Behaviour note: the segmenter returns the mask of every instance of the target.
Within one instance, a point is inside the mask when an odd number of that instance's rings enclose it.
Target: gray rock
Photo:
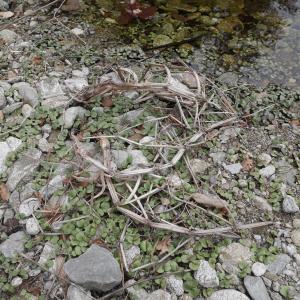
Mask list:
[[[130,266],[137,256],[138,257],[140,254],[140,248],[138,246],[134,245],[132,247],[127,250],[125,250],[125,255],[128,266]]]
[[[132,124],[137,120],[139,116],[143,113],[144,109],[140,109],[136,110],[130,111],[118,117],[117,120],[120,126],[123,123],[127,123]]]
[[[75,106],[77,107],[71,107],[66,110],[63,116],[64,122],[64,127],[68,129],[72,127],[77,117],[83,119],[87,110],[80,106]]]
[[[1,81],[0,79],[0,86],[4,91],[8,91],[11,87],[11,85],[5,81]]]
[[[9,203],[14,210],[17,211],[18,211],[21,201],[20,194],[17,190],[13,191],[10,195],[9,199]]]
[[[289,185],[294,185],[295,183],[296,177],[298,173],[297,169],[293,167],[290,163],[283,159],[276,163],[275,162],[275,166],[278,170],[278,178],[282,180],[285,183]]]
[[[10,191],[13,191],[16,187],[20,181],[31,175],[33,173],[40,163],[40,158],[42,154],[41,151],[37,150],[37,149],[32,148],[27,150],[25,154],[15,162],[13,166],[7,181],[7,186]]]
[[[181,279],[176,278],[174,275],[172,275],[166,278],[167,289],[171,292],[171,293],[176,295],[177,296],[181,296],[185,293],[184,292],[183,280]]]
[[[277,255],[275,260],[268,265],[267,269],[270,273],[274,274],[278,274],[282,273],[282,272],[285,268],[287,264],[291,261],[291,258],[286,254],[280,254],[278,255]]]
[[[282,205],[282,208],[284,212],[289,213],[297,213],[299,211],[299,207],[296,202],[294,198],[295,197],[293,197],[289,195],[285,195]]]
[[[258,162],[260,165],[264,165],[265,166],[269,164],[271,162],[272,158],[268,153],[263,153],[259,155],[258,158]]]
[[[65,94],[57,78],[48,78],[39,82],[37,86],[41,95],[44,98],[42,99],[56,98],[64,95]]]
[[[6,105],[4,109],[3,108],[3,112],[5,115],[10,114],[16,110],[22,107],[22,103],[20,102],[16,103],[13,103],[9,105]]]
[[[225,165],[224,163],[224,166],[225,170],[229,172],[233,175],[240,173],[240,172],[242,169],[242,165],[239,163],[234,163],[236,164]]]
[[[244,279],[244,284],[249,294],[253,300],[271,300],[264,283],[262,279],[260,277],[252,276],[246,276]]]
[[[3,29],[5,30],[0,31],[0,40],[3,40],[6,44],[10,44],[16,41],[18,37],[18,34],[17,34],[13,31],[7,29]]]
[[[226,154],[224,153],[226,152],[214,152],[216,153],[211,153],[208,155],[212,158],[214,163],[222,164],[222,162],[224,162]]]
[[[236,138],[240,131],[240,128],[237,128],[233,127],[231,128],[226,128],[220,136],[221,143],[226,143],[231,139]]]
[[[142,151],[138,150],[131,150],[127,151],[121,150],[113,150],[111,151],[114,161],[119,169],[120,168],[121,168],[126,161],[130,158],[132,159],[132,161],[131,165],[134,166],[146,166],[149,164],[147,159],[144,155]]]
[[[238,80],[238,75],[236,73],[232,72],[226,72],[219,76],[217,80],[222,83],[231,86],[237,86]]]
[[[37,235],[40,231],[40,227],[38,221],[34,218],[33,217],[26,220],[26,232],[30,235]]]
[[[68,106],[70,102],[69,98],[65,96],[56,96],[58,97],[54,97],[48,98],[42,101],[41,104],[42,106],[50,108],[60,108]]]
[[[259,262],[255,262],[252,266],[251,270],[254,275],[259,277],[265,274],[266,270],[267,270],[267,266],[264,264]]]
[[[110,290],[119,284],[122,280],[123,275],[117,262],[110,252],[106,249],[93,244],[85,253],[74,259],[71,259],[65,263],[64,268],[67,275],[71,281],[89,290],[94,290],[102,292]]]
[[[283,300],[282,296],[279,294],[280,293],[270,291],[270,295],[272,299],[273,300]]]
[[[219,280],[216,271],[211,267],[207,261],[203,260],[201,260],[199,264],[198,270],[195,272],[194,277],[198,282],[200,285],[206,288],[219,286]]]
[[[231,244],[221,249],[219,259],[222,263],[222,267],[229,273],[237,273],[239,269],[238,268],[239,263],[242,262],[250,263],[251,261],[252,254],[249,248],[238,243],[231,243]]]
[[[210,166],[210,165],[207,161],[200,159],[192,159],[190,163],[191,163],[191,167],[192,171],[196,174],[203,174]]]
[[[17,287],[21,285],[23,281],[21,277],[17,276],[18,277],[14,277],[11,281],[11,285],[14,287]]]
[[[37,190],[33,189],[33,184],[30,182],[26,184],[23,188],[20,193],[20,201],[22,202],[29,198],[33,196],[36,191]]]
[[[171,295],[165,291],[160,289],[158,290],[157,290],[151,293],[145,300],[171,300]]]
[[[0,1],[0,10],[5,11],[9,9],[9,6],[7,1],[1,0]]]
[[[24,250],[24,243],[26,242],[27,238],[23,231],[19,231],[15,233],[14,233],[9,236],[7,240],[6,240],[0,244],[0,251],[5,257],[10,258],[15,257],[18,253],[22,253]]]
[[[42,188],[40,192],[43,196],[44,198],[48,199],[57,191],[61,188],[63,187],[64,177],[65,179],[65,177],[61,175],[57,175],[51,179],[47,185]]]
[[[39,97],[36,89],[34,88],[29,84],[25,82],[18,82],[13,85],[13,88],[17,89],[19,93],[23,100],[23,104],[24,103],[31,105],[33,107],[37,106],[39,102]]]
[[[44,246],[43,250],[38,261],[38,264],[44,266],[49,260],[50,259],[55,255],[55,247],[49,242],[47,242]]]
[[[3,109],[6,105],[7,101],[6,98],[4,94],[5,93],[3,88],[1,86],[0,88],[0,109]]]
[[[22,141],[21,140],[14,137],[8,137],[5,142],[0,142],[0,174],[6,171],[7,167],[6,168],[5,162],[7,158],[7,156],[18,148],[22,143]]]
[[[136,281],[132,279],[132,280],[127,281],[125,285],[130,287],[128,287],[126,290],[128,293],[130,300],[145,300],[149,295],[145,290],[145,289],[139,287],[134,285],[133,286],[129,286],[131,285],[135,283]]]
[[[53,146],[52,144],[48,142],[46,138],[40,138],[38,142],[38,146],[41,151],[45,153],[48,153],[52,151]]]
[[[19,207],[19,213],[25,215],[23,216],[27,217],[31,216],[33,212],[37,210],[40,206],[40,203],[37,198],[29,198],[21,203]]]
[[[269,165],[259,170],[259,174],[264,177],[268,178],[272,176],[275,172],[276,169],[275,168],[273,165]]]
[[[214,292],[213,292],[211,296],[206,299],[208,300],[250,300],[247,296],[240,292],[236,290],[230,289],[225,289]]]
[[[67,300],[91,300],[91,294],[90,292],[86,292],[82,289],[80,289],[77,287],[73,285],[70,285],[67,292]]]
[[[74,92],[78,92],[83,89],[83,88],[88,87],[88,83],[86,79],[84,78],[70,78],[65,80],[65,84],[68,88],[70,91]]]
[[[185,182],[186,181],[184,181],[176,174],[172,174],[168,176],[167,175],[166,181],[170,187],[177,188],[182,187]]]
[[[293,230],[291,234],[291,238],[293,243],[297,246],[300,247],[300,229],[295,229],[297,230]]]
[[[29,118],[32,114],[34,111],[34,109],[28,104],[24,104],[22,107],[22,114],[25,118]]]
[[[273,209],[271,205],[269,204],[267,200],[259,196],[255,196],[253,199],[253,204],[258,208],[262,210],[271,212]]]

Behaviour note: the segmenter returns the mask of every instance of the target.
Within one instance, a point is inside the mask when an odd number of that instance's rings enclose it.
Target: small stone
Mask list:
[[[120,270],[120,268],[116,260],[108,250],[97,245],[93,244],[85,253],[76,258],[71,259],[64,264],[64,269],[67,275],[71,281],[89,290],[93,290],[103,292],[110,290],[116,286],[121,283],[123,276]]]
[[[23,100],[24,105],[25,104],[28,104],[33,107],[37,106],[39,103],[39,99],[38,94],[36,89],[34,88],[29,84],[25,82],[20,82],[13,84],[13,88],[17,89],[19,93]]]
[[[52,128],[50,124],[47,124],[43,125],[41,129],[44,134],[50,134],[52,132]]]
[[[225,72],[219,76],[217,80],[222,83],[231,86],[237,86],[238,80],[238,75],[236,73],[232,72]]]
[[[199,264],[198,270],[195,272],[194,277],[199,283],[202,286],[206,288],[219,286],[219,280],[216,271],[211,267],[207,261],[203,260],[201,260]]]
[[[160,290],[157,290],[151,293],[145,300],[170,300],[172,299],[170,294],[163,290],[159,289]]]
[[[203,174],[210,166],[210,165],[207,161],[200,159],[194,159],[190,162],[191,164],[191,168],[193,172],[197,175],[198,174]]]
[[[271,300],[270,296],[268,294],[267,290],[263,281],[260,277],[250,276],[246,276],[244,279],[244,284],[249,294],[253,300]]]
[[[68,87],[70,91],[74,92],[78,92],[83,89],[83,88],[88,87],[88,83],[86,79],[84,78],[68,78],[70,79],[66,79],[65,82],[66,86]]]
[[[3,40],[6,44],[10,44],[16,41],[18,37],[18,34],[17,34],[13,31],[7,29],[3,29],[5,30],[0,31],[0,40]]]
[[[17,287],[21,285],[23,281],[21,277],[17,276],[18,277],[14,277],[11,281],[11,285],[14,287]]]
[[[294,198],[295,197],[293,197],[289,195],[285,195],[282,205],[282,208],[284,212],[289,213],[297,213],[299,211],[299,207],[296,202]]]
[[[258,208],[262,210],[271,212],[273,209],[271,205],[269,204],[267,200],[259,196],[255,196],[253,199],[253,204]]]
[[[267,266],[264,264],[259,262],[255,262],[252,266],[252,273],[256,276],[260,277],[260,276],[264,275],[267,269]]]
[[[224,289],[214,292],[213,292],[211,296],[206,299],[208,300],[250,300],[246,295],[236,290],[230,289]]]
[[[87,292],[82,289],[80,289],[77,287],[73,285],[70,285],[67,292],[67,300],[90,300],[92,299],[91,294],[90,292]]]
[[[14,233],[9,236],[7,240],[6,240],[0,244],[0,251],[5,257],[10,258],[15,257],[18,253],[22,253],[24,250],[24,245],[27,239],[27,238],[23,231],[19,231],[15,233]]]
[[[6,141],[2,142],[0,142],[0,174],[6,171],[7,167],[5,163],[6,160],[9,154],[15,151],[22,143],[22,141],[21,140],[14,137],[9,137]]]
[[[22,107],[22,114],[25,118],[29,118],[30,117],[34,110],[29,104],[24,104]]]
[[[66,110],[63,116],[64,122],[64,127],[68,129],[72,127],[77,117],[78,118],[83,119],[87,111],[87,110],[80,106],[76,106],[78,107],[71,107]]]
[[[61,188],[63,187],[63,185],[65,177],[61,175],[56,175],[49,181],[47,185],[42,188],[40,192],[43,196],[45,199],[49,199],[53,194]]]
[[[127,262],[128,266],[130,266],[132,264],[136,257],[138,257],[140,254],[140,248],[138,246],[134,245],[132,247],[125,251],[125,255]]]
[[[46,78],[38,83],[37,86],[43,98],[46,99],[60,97],[64,95],[64,92],[57,78]]]
[[[1,11],[5,11],[9,9],[9,6],[7,1],[1,0],[0,1],[0,9]]]
[[[139,142],[141,144],[150,144],[155,141],[155,137],[147,136],[143,137]]]
[[[55,247],[49,242],[47,242],[44,246],[43,250],[38,261],[38,264],[44,266],[49,260],[49,259],[53,257],[55,253]]]
[[[224,162],[226,154],[224,153],[226,152],[214,152],[216,153],[211,153],[208,155],[212,158],[214,163],[222,164],[222,162]]]
[[[297,250],[296,246],[292,244],[288,244],[286,248],[287,255],[288,253],[290,256],[294,256],[297,252]]]
[[[273,165],[270,165],[266,166],[266,167],[259,170],[259,174],[264,177],[268,178],[272,176],[275,172],[276,169],[275,168]]]
[[[166,180],[169,186],[175,188],[183,187],[181,186],[186,182],[182,180],[177,174],[174,174],[172,175],[167,176]]]
[[[26,232],[30,235],[37,235],[39,233],[40,229],[40,227],[36,219],[32,217],[32,218],[27,219],[26,224]]]
[[[268,153],[263,153],[259,155],[258,158],[258,163],[262,165],[266,165],[265,166],[269,164],[271,162],[272,158]]]
[[[84,35],[84,30],[83,30],[79,28],[74,28],[70,30],[73,34],[80,36],[80,35]]]
[[[119,126],[122,123],[126,123],[133,124],[139,117],[142,113],[143,113],[144,109],[138,109],[136,110],[130,111],[116,118],[117,122],[118,120]]]
[[[6,105],[7,101],[4,93],[6,92],[4,90],[1,86],[0,89],[0,109],[3,109]]]
[[[294,230],[293,230],[291,234],[291,238],[294,244],[299,247],[300,245],[300,230],[298,229]]]
[[[37,210],[40,206],[40,204],[37,198],[29,198],[21,203],[19,207],[19,213],[27,217],[31,216],[33,212]]]
[[[270,273],[274,274],[278,274],[282,273],[282,272],[285,268],[287,264],[291,261],[291,258],[286,254],[280,254],[278,255],[277,255],[275,260],[268,265],[267,269]]]
[[[181,279],[176,278],[174,275],[170,275],[172,276],[167,277],[166,282],[168,290],[173,294],[173,293],[177,296],[182,296],[184,293],[183,280]]]
[[[240,172],[242,169],[242,165],[239,163],[234,163],[236,164],[224,165],[225,170],[229,172],[233,175],[240,173]]]
[[[294,219],[293,222],[293,227],[296,228],[300,228],[300,219]]]
[[[144,300],[149,296],[145,289],[139,287],[135,285],[136,281],[133,279],[129,280],[125,283],[125,286],[130,286],[129,287],[125,288],[128,293],[130,299],[133,300]],[[129,285],[133,285],[131,286]]]
[[[53,147],[52,144],[49,143],[46,138],[41,138],[40,140],[39,138],[38,145],[39,148],[42,152],[47,153],[51,152]]]

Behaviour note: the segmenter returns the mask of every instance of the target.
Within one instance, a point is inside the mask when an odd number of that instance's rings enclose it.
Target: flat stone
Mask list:
[[[38,146],[41,151],[45,153],[48,153],[52,151],[53,146],[52,144],[48,142],[46,138],[40,138],[38,142]]]
[[[18,34],[17,34],[13,31],[6,29],[0,31],[0,40],[3,40],[6,44],[10,44],[16,41],[18,37]]]
[[[299,207],[296,202],[294,197],[293,197],[289,195],[285,195],[282,205],[282,208],[284,212],[289,213],[297,213],[299,211]]]
[[[57,108],[66,107],[70,102],[69,98],[66,96],[58,96],[54,97],[48,98],[42,101],[41,104],[42,106],[50,108]]]
[[[242,169],[242,165],[239,163],[234,163],[236,164],[225,165],[224,163],[224,169],[233,175],[240,173],[240,172]]]
[[[271,212],[273,209],[271,205],[269,204],[267,200],[259,196],[255,196],[253,199],[253,204],[258,208],[262,210]]]
[[[132,161],[131,165],[134,166],[146,166],[149,164],[147,159],[144,155],[142,151],[138,150],[131,150],[127,151],[121,150],[113,150],[111,151],[114,161],[119,169],[120,168],[121,168],[127,160],[131,157]]]
[[[23,282],[22,278],[18,276],[16,277],[15,277],[11,280],[11,284],[13,287],[17,287],[20,286]]]
[[[238,80],[238,75],[236,73],[232,72],[225,72],[219,76],[217,80],[222,83],[231,86],[237,86]]]
[[[196,174],[202,174],[210,167],[210,163],[207,162],[207,161],[200,159],[192,159],[190,163],[191,163],[191,167],[192,171]]]
[[[264,275],[267,269],[267,266],[264,264],[259,262],[255,262],[252,266],[251,270],[254,275],[259,277]]]
[[[289,185],[295,185],[296,177],[298,173],[297,169],[292,166],[289,162],[284,159],[283,159],[278,162],[274,163],[276,168],[278,171],[278,178],[282,180],[285,183]]]
[[[259,170],[259,174],[264,177],[268,178],[272,176],[275,172],[276,170],[274,166],[273,165],[269,165]]]
[[[49,260],[50,259],[55,255],[55,248],[50,242],[46,242],[46,244],[45,244],[42,252],[38,261],[38,264],[44,266]]]
[[[4,109],[2,110],[5,115],[10,114],[16,110],[22,107],[22,103],[20,102],[16,102],[18,103],[13,103],[9,105],[6,105]]]
[[[246,295],[236,290],[232,289],[224,289],[214,292],[213,292],[211,296],[206,299],[208,300],[251,300]]]
[[[128,266],[130,266],[132,264],[136,257],[138,257],[140,254],[140,248],[138,246],[134,245],[132,247],[127,250],[125,250],[125,255]]]
[[[83,88],[88,87],[88,83],[86,79],[87,78],[70,78],[65,80],[65,84],[68,88],[70,91],[74,92],[78,92],[83,89]]]
[[[283,270],[284,270],[286,266],[291,260],[291,258],[286,254],[281,254],[277,255],[275,260],[268,265],[267,269],[270,273],[275,274],[281,274]]]
[[[21,203],[19,207],[19,213],[27,217],[31,216],[33,212],[37,210],[40,206],[40,203],[38,199],[36,198],[30,198],[22,202]]]
[[[151,293],[145,300],[171,300],[171,295],[165,291],[160,289],[158,290],[157,290]]]
[[[48,199],[57,191],[61,188],[63,187],[64,178],[65,178],[64,176],[60,175],[56,175],[50,180],[48,184],[43,187],[40,192],[43,196],[44,198]]]
[[[120,126],[121,123],[128,122],[129,124],[133,124],[139,117],[142,113],[143,113],[144,109],[139,109],[131,111],[130,111],[116,118]]]
[[[41,95],[44,99],[53,98],[54,98],[65,95],[64,94],[64,92],[57,78],[47,78],[39,82],[37,86]]]
[[[17,231],[19,232],[14,233],[9,236],[7,240],[6,240],[0,244],[0,251],[5,257],[10,258],[14,257],[19,253],[23,253],[24,249],[24,245],[27,239],[27,238],[24,232],[22,231]]]
[[[171,292],[170,293],[177,295],[175,296],[181,296],[185,293],[184,292],[183,280],[181,279],[176,278],[174,275],[172,275],[166,278],[167,289]]]
[[[121,283],[123,276],[120,270],[118,263],[109,251],[106,249],[94,244],[83,254],[76,258],[70,260],[65,263],[64,268],[65,272],[71,281],[89,290],[93,290],[101,292],[109,291],[110,290]]]
[[[40,231],[40,227],[38,221],[34,218],[33,217],[26,220],[26,232],[30,235],[37,235]]]
[[[20,82],[13,84],[13,88],[17,89],[19,93],[22,98],[24,104],[28,104],[33,107],[37,106],[39,102],[39,97],[36,89],[34,88],[29,84],[25,82]]]
[[[198,270],[195,272],[194,277],[197,280],[200,285],[206,288],[219,286],[219,280],[216,272],[210,265],[207,261],[203,260],[201,260],[199,264]]]
[[[249,294],[253,300],[271,300],[271,299],[268,293],[265,285],[263,281],[260,277],[252,276],[246,276],[244,279],[244,284]]]
[[[291,238],[293,243],[297,246],[300,247],[300,230],[298,229],[294,230],[293,230],[291,234]]]
[[[6,105],[7,101],[5,96],[5,92],[3,88],[1,86],[0,89],[0,109],[3,109]]]
[[[71,107],[66,110],[63,116],[64,123],[64,127],[68,129],[72,127],[77,117],[83,119],[87,110],[80,106],[75,106],[77,107]]]
[[[222,162],[224,162],[226,154],[224,153],[226,152],[213,152],[215,153],[210,153],[209,155],[213,160],[214,163],[222,164]]]
[[[33,174],[33,173],[40,163],[40,158],[42,154],[41,151],[37,150],[38,149],[31,148],[26,151],[24,155],[15,162],[13,166],[9,176],[6,184],[9,190],[12,191],[15,189],[19,182],[23,180],[24,178],[29,176]]]
[[[67,300],[91,300],[91,293],[87,291],[86,292],[82,289],[80,289],[77,287],[73,285],[70,285],[67,292]]]
[[[271,162],[272,158],[268,153],[263,153],[259,155],[258,158],[258,162],[262,165],[266,166],[267,165]]]
[[[34,110],[32,106],[28,104],[24,104],[22,107],[22,114],[25,118],[29,118],[32,114],[34,111]]]

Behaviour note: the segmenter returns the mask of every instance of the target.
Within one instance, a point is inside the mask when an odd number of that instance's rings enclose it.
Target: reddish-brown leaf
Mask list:
[[[38,56],[34,56],[32,59],[32,63],[35,65],[40,65],[42,62],[42,57]]]
[[[102,106],[105,107],[111,107],[113,106],[113,102],[112,97],[108,96],[104,96],[102,100]]]
[[[139,133],[136,133],[134,134],[128,138],[133,141],[138,142],[145,136]]]
[[[4,183],[1,183],[0,186],[0,200],[6,202],[8,201],[10,194],[10,193],[7,187]]]
[[[249,171],[254,167],[254,163],[252,159],[248,158],[247,158],[242,162],[242,166],[243,170],[248,172]]]

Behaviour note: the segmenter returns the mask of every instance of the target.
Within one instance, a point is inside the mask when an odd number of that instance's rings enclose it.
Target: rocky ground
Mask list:
[[[93,26],[72,15],[47,8],[36,11],[42,4],[27,0],[20,3],[0,0],[0,35],[0,229],[0,299],[152,299],[267,300],[300,299],[300,220],[299,213],[300,187],[300,116],[299,93],[275,86],[259,89],[243,84],[235,75],[227,74],[213,79],[218,89],[208,89],[208,95],[215,97],[214,91],[220,91],[220,98],[227,97],[237,114],[233,122],[209,131],[203,140],[188,149],[185,156],[166,171],[155,169],[150,175],[136,176],[127,181],[119,178],[112,181],[118,198],[127,202],[125,214],[114,205],[111,191],[101,169],[106,162],[102,155],[103,145],[96,136],[105,135],[110,143],[111,164],[121,173],[171,162],[178,147],[195,133],[194,120],[184,108],[187,118],[183,118],[179,104],[167,103],[156,97],[140,100],[146,95],[135,90],[93,97],[85,103],[80,100],[90,87],[107,80],[117,83],[122,82],[122,76],[115,71],[116,61],[141,76],[151,63],[166,60],[145,53],[137,47],[125,46],[105,32],[95,32]],[[128,210],[159,224],[179,226],[194,234],[199,229],[207,230],[204,235],[195,234],[187,235],[169,230],[155,229],[129,215]],[[218,121],[223,112],[210,111],[202,115],[198,129]],[[226,227],[230,228],[222,232],[217,229]],[[182,83],[190,85],[190,78]],[[260,224],[250,229],[250,224]],[[163,144],[170,147],[154,147]],[[9,14],[13,7],[14,16]]]

